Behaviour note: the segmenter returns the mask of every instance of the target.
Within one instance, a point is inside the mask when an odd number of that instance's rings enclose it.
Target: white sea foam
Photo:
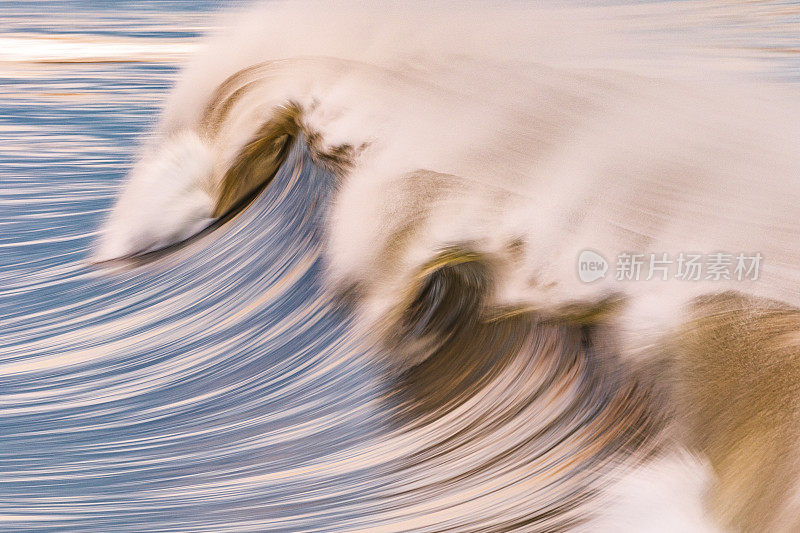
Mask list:
[[[713,477],[713,472],[706,462],[683,449],[655,460],[624,475],[613,485],[606,496],[607,500],[594,520],[590,521],[581,531],[592,532],[638,533],[644,531],[651,533],[691,532],[696,533],[723,533],[722,529],[709,517],[704,508],[704,499]]]
[[[616,291],[659,302],[657,314],[648,312],[653,306],[633,304],[638,316],[625,329],[632,352],[680,317],[681,304],[696,294],[734,288],[800,305],[798,231],[800,114],[797,101],[781,89],[730,81],[759,67],[749,56],[704,49],[727,41],[667,29],[691,8],[694,21],[731,16],[722,5],[669,6],[621,6],[610,8],[533,7],[512,2],[490,7],[441,3],[413,10],[394,4],[366,8],[345,3],[311,2],[256,6],[236,15],[187,69],[168,102],[160,130],[162,149],[171,153],[189,131],[198,131],[202,112],[218,84],[248,65],[275,60],[266,82],[252,88],[239,102],[208,150],[195,140],[184,164],[171,155],[155,155],[156,163],[138,167],[106,233],[105,253],[133,253],[185,237],[208,219],[211,192],[219,189],[220,172],[276,106],[291,100],[305,108],[304,125],[322,136],[320,146],[365,146],[343,183],[330,216],[328,247],[333,283],[360,283],[366,290],[369,315],[380,315],[394,304],[416,268],[442,248],[460,243],[497,258],[502,270],[496,294],[500,303],[525,304],[548,314],[576,301],[592,301]],[[576,258],[588,247],[612,258],[621,252],[759,252],[764,256],[759,282],[618,282],[613,275],[588,285],[576,277]],[[154,218],[152,204],[165,190],[186,197]],[[511,241],[524,242],[522,256],[512,258],[507,251]],[[211,185],[197,179],[214,166]],[[410,180],[418,169],[439,173]],[[398,234],[411,235],[398,250]]]
[[[210,223],[215,201],[213,185],[211,181],[213,170],[213,156],[208,146],[189,130],[174,135],[151,154],[146,154],[133,170],[113,212],[109,219],[95,255],[96,260],[101,261],[155,249],[183,240],[202,229]]]

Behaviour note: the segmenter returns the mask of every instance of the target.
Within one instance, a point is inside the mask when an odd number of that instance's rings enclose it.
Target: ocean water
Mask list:
[[[366,218],[343,220],[341,210],[370,198],[368,191],[340,201],[342,178],[301,143],[293,145],[273,179],[246,209],[218,228],[160,256],[131,265],[92,264],[109,216],[135,163],[189,112],[175,105],[204,66],[200,60],[170,101],[181,67],[203,49],[202,37],[225,23],[218,12],[233,6],[222,2],[153,1],[86,1],[5,1],[0,7],[0,531],[553,531],[577,527],[591,517],[586,505],[607,483],[611,471],[633,468],[657,448],[661,408],[651,383],[620,373],[585,340],[581,327],[545,322],[528,312],[489,322],[474,318],[466,287],[482,289],[486,273],[444,260],[444,276],[423,281],[418,302],[449,306],[457,316],[431,319],[410,313],[398,330],[409,339],[447,330],[448,338],[424,349],[423,365],[397,368],[391,361],[415,345],[403,338],[401,347],[380,341],[363,321],[382,312],[391,283],[359,285],[345,296],[330,287],[355,272],[382,275],[349,259],[381,246],[368,239],[349,241],[337,229],[368,225]],[[588,8],[650,37],[661,56],[615,54],[602,47],[590,64],[619,69],[633,68],[687,82],[710,76],[733,83],[796,93],[800,79],[800,3],[674,2],[553,4],[567,16]],[[153,206],[145,220],[123,219],[113,236],[145,227],[156,235],[178,208],[156,179],[146,203]],[[437,154],[420,156],[420,161],[444,160],[448,170],[481,167],[480,157],[451,163]],[[435,79],[445,87],[465,71],[459,66]],[[245,67],[250,56],[245,52],[221,73]],[[583,60],[579,53],[559,57],[559,63],[574,66]],[[324,64],[307,67],[324,78],[334,67]],[[370,303],[365,313],[353,296],[361,291]],[[677,50],[695,54],[688,68]],[[162,180],[181,170],[167,164]],[[362,100],[383,97],[372,88]],[[405,77],[392,88],[412,86]]]

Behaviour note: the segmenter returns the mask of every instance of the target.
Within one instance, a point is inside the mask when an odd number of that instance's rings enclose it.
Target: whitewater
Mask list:
[[[590,285],[574,275],[580,251],[591,248],[610,258],[622,252],[756,252],[767,257],[759,282],[743,289],[749,293],[797,305],[796,211],[800,165],[796,152],[798,104],[787,89],[726,81],[725,73],[711,70],[702,54],[684,56],[680,76],[663,66],[687,43],[642,37],[643,28],[626,26],[643,8],[536,8],[512,3],[490,8],[444,4],[409,10],[392,5],[375,8],[313,4],[259,7],[235,18],[186,71],[169,99],[154,145],[144,154],[112,216],[97,259],[130,256],[181,241],[211,223],[266,178],[241,175],[248,164],[266,177],[274,172],[265,161],[240,161],[276,137],[302,134],[319,161],[339,175],[339,188],[327,222],[326,251],[330,283],[342,290],[362,292],[361,310],[373,323],[397,308],[417,272],[440,251],[458,245],[492,259],[497,270],[492,305],[522,307],[546,315],[573,314],[619,295],[632,296],[623,325],[624,351],[634,353],[651,346],[653,336],[676,325],[688,300],[706,292],[742,289],[742,284],[679,283],[621,284],[612,276]],[[231,178],[240,184],[238,191],[224,193]],[[261,160],[280,159],[265,148]]]

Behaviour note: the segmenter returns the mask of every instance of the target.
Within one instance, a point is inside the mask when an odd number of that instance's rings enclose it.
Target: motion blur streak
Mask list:
[[[233,17],[178,79],[173,62],[198,49],[203,17],[169,2],[97,15],[80,0],[71,10],[44,14],[49,3],[22,2],[6,15],[11,24],[0,57],[6,113],[0,116],[0,344],[0,531],[275,531],[496,532],[792,530],[797,522],[799,341],[797,100],[786,96],[797,84],[797,5],[785,2],[719,3],[656,2],[638,5],[532,7],[511,2],[492,8],[444,4],[427,11],[266,3]],[[758,284],[582,284],[575,274],[577,252],[716,250],[764,252],[766,268]],[[51,24],[56,37],[27,21],[32,12]],[[156,125],[156,105],[179,79]],[[756,296],[709,294],[742,287]],[[696,92],[693,83],[706,76],[715,82]],[[87,35],[69,33],[77,19]],[[753,83],[777,81],[762,93]],[[145,137],[138,157],[130,147]]]
[[[585,343],[579,328],[544,325],[525,315],[482,324],[479,331],[453,339],[425,362],[400,378],[386,379],[374,362],[382,359],[354,327],[347,311],[333,305],[320,283],[321,222],[332,191],[333,176],[314,165],[298,144],[266,192],[234,222],[209,239],[175,252],[166,265],[151,265],[113,279],[89,278],[56,309],[9,311],[3,336],[2,393],[5,530],[27,531],[35,528],[225,531],[332,530],[388,526],[391,530],[509,528],[525,524],[551,528],[581,521],[580,505],[590,497],[602,473],[624,462],[645,443],[656,427],[635,381],[620,383]],[[49,288],[36,286],[24,289],[34,294]],[[72,320],[62,320],[67,305]],[[83,292],[104,296],[84,298]]]
[[[636,381],[620,382],[585,342],[579,328],[543,325],[526,315],[485,323],[466,337],[455,337],[424,363],[398,378],[386,379],[374,363],[382,359],[354,327],[347,311],[333,304],[320,282],[321,221],[330,198],[333,176],[315,166],[298,145],[265,193],[235,221],[209,239],[176,252],[166,265],[151,265],[113,279],[89,278],[56,309],[8,313],[3,334],[2,449],[5,530],[55,529],[259,531],[360,529],[384,526],[397,531],[412,529],[508,529],[527,524],[550,528],[577,523],[586,517],[580,510],[604,472],[623,463],[646,442],[656,428]],[[60,320],[67,305],[72,320]],[[48,287],[26,287],[33,295]],[[102,292],[103,299],[81,295]]]

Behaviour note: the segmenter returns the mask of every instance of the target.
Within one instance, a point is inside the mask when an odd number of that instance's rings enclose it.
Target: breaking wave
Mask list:
[[[671,487],[680,499],[706,483],[704,461],[673,445],[672,405],[664,361],[648,357],[664,348],[659,335],[679,323],[691,298],[743,285],[670,282],[626,285],[610,277],[590,285],[575,277],[577,254],[588,247],[610,257],[622,251],[760,251],[766,259],[762,275],[743,292],[798,305],[800,290],[797,277],[797,103],[777,87],[757,90],[744,81],[731,90],[726,71],[714,74],[719,86],[696,80],[709,64],[698,54],[679,73],[668,65],[683,41],[635,40],[672,19],[655,7],[596,9],[538,9],[512,4],[491,11],[470,4],[454,14],[443,5],[410,13],[394,5],[380,10],[310,4],[251,8],[233,21],[183,73],[152,140],[145,146],[96,246],[94,270],[74,267],[64,280],[9,287],[42,303],[57,295],[61,305],[5,309],[0,386],[4,473],[0,520],[5,531],[53,530],[288,531],[506,531],[617,530],[626,523],[613,515],[620,500],[635,494],[654,516],[693,512],[690,504],[645,494],[630,476],[646,467],[693,480],[689,489]],[[731,120],[730,103],[743,101],[751,106]],[[630,531],[643,530],[625,511]]]

